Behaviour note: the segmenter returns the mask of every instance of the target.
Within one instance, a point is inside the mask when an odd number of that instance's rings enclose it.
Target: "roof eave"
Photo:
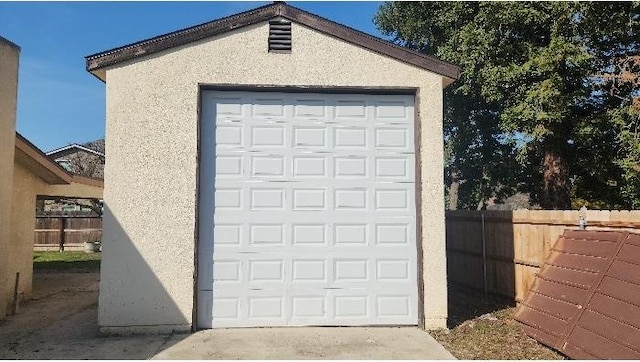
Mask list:
[[[9,40],[1,36],[0,37],[0,43],[7,45],[15,49],[19,52],[21,51],[21,47]]]
[[[105,82],[105,76],[95,71],[129,60],[143,56],[153,54],[163,50],[187,44],[236,29],[267,20],[279,14],[282,3],[275,3],[198,25],[165,34],[101,52],[86,56],[86,70]]]
[[[66,171],[58,164],[47,156],[39,149],[25,138],[16,132],[15,148],[16,150],[15,159],[36,175],[50,184],[69,184],[74,177]]]
[[[427,55],[404,48],[380,38],[375,37],[283,3],[275,3],[224,18],[141,41],[85,57],[87,71],[106,83],[106,68],[125,61],[156,53],[171,48],[187,44],[210,37],[267,20],[277,16],[280,16],[347,42],[443,76],[449,78],[452,82],[458,78],[460,70],[458,66],[441,60],[435,57]]]
[[[80,184],[97,187],[104,188],[104,180],[102,179],[88,177],[75,174],[72,174],[72,183]]]
[[[83,151],[101,157],[105,157],[104,153],[83,146],[78,144],[71,144],[66,146],[46,152],[45,154],[51,158],[55,159],[59,157],[62,157],[72,152],[65,152],[73,149],[80,151]]]

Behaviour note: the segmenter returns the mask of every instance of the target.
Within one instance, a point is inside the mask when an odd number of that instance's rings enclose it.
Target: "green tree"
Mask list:
[[[382,32],[393,37],[400,44],[416,50],[432,54],[461,65],[461,78],[446,91],[445,136],[449,158],[447,174],[463,175],[472,189],[499,194],[517,185],[524,191],[528,191],[545,208],[571,208],[571,197],[603,201],[608,205],[632,205],[629,198],[639,187],[630,170],[637,166],[638,157],[629,159],[624,151],[638,146],[632,135],[622,137],[621,130],[634,121],[631,106],[638,91],[637,83],[621,81],[620,62],[638,55],[639,21],[639,3],[521,2],[400,2],[383,4],[374,20]],[[479,145],[479,153],[473,155],[474,145]],[[604,152],[592,149],[599,146],[606,148]],[[627,187],[627,198],[620,196]],[[467,162],[469,158],[479,162]]]

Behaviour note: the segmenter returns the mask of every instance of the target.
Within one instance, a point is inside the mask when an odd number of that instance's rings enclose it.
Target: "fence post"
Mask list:
[[[587,225],[586,218],[587,208],[584,206],[583,205],[579,211],[579,220],[578,222],[580,231],[581,230],[585,230],[586,228],[586,223]]]
[[[11,313],[16,314],[18,310],[19,300],[19,291],[18,293],[19,287],[20,274],[21,273],[17,272],[15,278],[14,290],[13,297]]]
[[[485,300],[487,297],[488,290],[487,273],[487,267],[486,246],[485,223],[485,215],[484,211],[481,212],[482,230],[482,244],[483,266],[483,272],[484,290],[484,294]]]
[[[61,220],[60,225],[60,230],[59,247],[59,251],[62,252],[64,251],[65,238],[66,220],[67,222],[66,218],[62,217],[59,219]]]

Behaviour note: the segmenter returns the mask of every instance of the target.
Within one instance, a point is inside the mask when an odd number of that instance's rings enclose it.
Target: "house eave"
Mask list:
[[[417,52],[326,19],[280,2],[261,7],[241,13],[184,29],[158,36],[120,47],[86,56],[86,70],[101,80],[106,83],[106,68],[126,61],[143,57],[168,49],[184,45],[277,17],[282,17],[349,43],[359,46],[377,53],[440,75],[449,79],[451,83],[458,78],[460,70],[458,66],[441,60],[435,57]]]
[[[71,144],[66,146],[46,152],[45,154],[51,158],[56,159],[64,156],[73,152],[68,152],[66,151],[75,150],[82,151],[93,154],[97,156],[104,157],[105,155],[101,152],[92,149],[76,144]]]
[[[73,177],[57,163],[48,157],[34,145],[21,135],[16,132],[15,147],[15,160],[40,178],[50,184],[68,184],[72,181]]]
[[[104,183],[102,179],[97,179],[79,175],[69,172],[48,156],[24,137],[16,132],[15,145],[15,161],[46,182],[51,185],[64,185],[73,183],[99,187],[104,187]]]

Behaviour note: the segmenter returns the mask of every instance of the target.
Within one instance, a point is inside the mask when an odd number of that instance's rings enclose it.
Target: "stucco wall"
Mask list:
[[[20,273],[18,289],[21,301],[30,299],[32,294],[33,258],[33,248],[36,211],[36,200],[38,195],[81,197],[102,198],[102,187],[75,183],[60,185],[51,185],[44,181],[23,165],[16,161],[13,166],[13,181],[10,222],[10,234],[7,251],[8,259],[5,266],[5,273],[10,280],[9,287],[9,297],[12,299],[16,273]]]
[[[38,190],[38,195],[60,196],[72,198],[76,197],[81,198],[89,198],[102,199],[103,195],[103,188],[101,187],[73,182],[69,184],[59,185],[44,185]]]
[[[9,253],[12,191],[15,138],[15,129],[19,49],[0,38],[0,320],[4,319],[6,312],[6,308],[12,294],[13,284],[9,277],[7,265],[9,258]]]
[[[197,151],[198,83],[346,86],[384,86],[419,87],[422,146],[422,218],[425,327],[430,328],[444,327],[446,320],[446,275],[443,190],[442,77],[335,39],[293,23],[293,52],[289,54],[267,53],[268,24],[266,22],[108,69],[106,73],[107,85],[106,163],[104,196],[105,208],[99,323],[105,330],[115,330],[119,327],[151,326],[181,329],[188,328],[192,322]]]
[[[30,299],[32,291],[33,257],[33,246],[35,222],[35,208],[37,192],[46,188],[46,183],[17,162],[14,167],[11,225],[11,235],[9,253],[9,275],[15,277],[16,273],[20,272],[20,281],[18,290],[21,294],[23,300]]]

